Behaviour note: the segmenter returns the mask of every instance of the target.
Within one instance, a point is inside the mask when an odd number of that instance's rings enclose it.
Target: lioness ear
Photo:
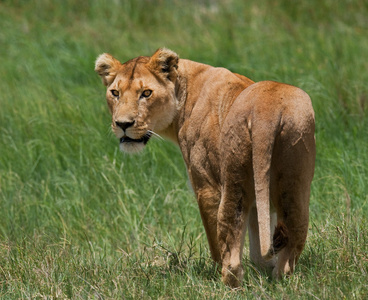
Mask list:
[[[152,56],[147,64],[150,69],[155,72],[167,78],[172,81],[175,81],[177,77],[178,73],[177,73],[179,57],[176,53],[170,50],[165,48],[161,48],[156,51]]]
[[[100,76],[102,80],[104,85],[107,86],[111,84],[112,83],[121,64],[119,61],[109,54],[105,53],[99,56],[96,60],[95,66],[95,70]]]

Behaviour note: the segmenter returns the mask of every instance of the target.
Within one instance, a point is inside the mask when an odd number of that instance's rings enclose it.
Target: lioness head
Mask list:
[[[116,136],[120,141],[120,150],[131,153],[141,151],[147,143],[154,132],[165,130],[172,122],[175,115],[176,109],[175,83],[178,75],[177,71],[179,58],[177,54],[170,50],[166,49],[159,49],[150,57],[137,57],[122,64],[116,59],[109,54],[102,54],[96,59],[95,70],[100,76],[104,84],[107,88],[106,98],[109,109],[112,116],[112,129]]]

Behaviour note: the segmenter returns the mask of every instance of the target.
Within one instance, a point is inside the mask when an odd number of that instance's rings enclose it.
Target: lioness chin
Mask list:
[[[102,54],[97,58],[95,69],[107,88],[106,99],[112,118],[112,129],[119,140],[121,150],[128,152],[137,152],[143,149],[153,134],[157,133],[171,139],[180,147],[198,203],[213,260],[222,266],[222,281],[231,287],[237,287],[241,284],[243,273],[241,261],[245,234],[248,228],[251,260],[262,269],[270,270],[275,278],[287,273],[292,273],[305,244],[308,229],[310,185],[313,177],[315,160],[314,113],[309,96],[303,91],[293,86],[270,81],[256,82],[223,68],[218,68],[184,59],[179,59],[177,54],[167,49],[159,49],[150,57],[137,57],[123,64],[108,54]]]

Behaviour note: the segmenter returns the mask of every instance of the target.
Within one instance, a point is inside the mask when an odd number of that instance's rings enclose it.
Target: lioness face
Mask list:
[[[122,64],[109,54],[103,54],[99,56],[96,62],[96,70],[102,78],[103,82],[107,87],[106,98],[109,109],[112,116],[112,129],[116,136],[120,141],[120,149],[125,152],[133,153],[141,151],[154,133],[165,130],[172,122],[175,115],[176,107],[175,86],[177,63],[178,59],[175,53],[175,57],[171,57],[173,52],[166,53],[166,56],[159,52],[165,50],[159,50],[151,57],[139,57]]]

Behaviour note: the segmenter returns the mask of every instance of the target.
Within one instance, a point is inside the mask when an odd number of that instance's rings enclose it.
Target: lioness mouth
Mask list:
[[[151,134],[150,133],[146,133],[142,138],[138,139],[133,139],[127,136],[125,136],[120,139],[120,143],[142,143],[147,144],[151,136]]]

